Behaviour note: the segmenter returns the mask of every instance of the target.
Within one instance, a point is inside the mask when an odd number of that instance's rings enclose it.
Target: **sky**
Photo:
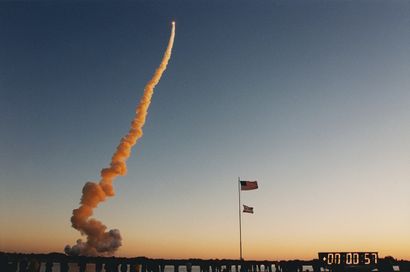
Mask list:
[[[259,189],[241,193],[242,203],[254,207],[255,214],[242,214],[243,255],[245,259],[312,259],[321,251],[378,251],[380,256],[393,256],[400,259],[410,259],[410,16],[410,2],[398,0],[319,1],[315,0],[195,1],[182,0],[174,1],[157,0],[152,1],[1,1],[0,9],[0,251],[37,252],[62,252],[65,245],[74,243],[82,235],[71,227],[70,218],[73,209],[78,207],[83,185],[88,181],[99,181],[99,171],[108,165],[119,140],[126,134],[145,85],[160,62],[168,41],[172,21],[176,20],[176,34],[173,52],[168,68],[155,90],[143,137],[135,147],[128,163],[128,174],[115,180],[116,195],[100,205],[94,216],[110,228],[120,229],[124,241],[116,256],[145,256],[155,258],[239,258],[238,179],[258,181]]]

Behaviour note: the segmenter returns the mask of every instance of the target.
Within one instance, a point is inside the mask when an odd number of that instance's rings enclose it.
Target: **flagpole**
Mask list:
[[[239,204],[238,208],[239,212],[239,230],[240,246],[240,260],[242,260],[242,241],[241,224],[241,193],[240,195],[241,188],[240,181],[240,177],[238,177],[238,186]]]

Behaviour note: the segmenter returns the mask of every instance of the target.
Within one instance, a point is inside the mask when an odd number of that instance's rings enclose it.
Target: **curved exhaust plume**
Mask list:
[[[99,221],[91,217],[95,208],[108,197],[114,196],[115,192],[112,184],[116,177],[126,175],[127,169],[126,164],[126,160],[130,157],[132,148],[143,135],[142,129],[145,123],[148,110],[154,90],[167,66],[170,58],[174,40],[175,32],[175,22],[172,22],[172,28],[169,42],[160,65],[156,70],[152,78],[145,87],[143,95],[137,107],[135,116],[131,123],[131,127],[127,135],[122,138],[111,160],[110,166],[101,170],[101,178],[99,183],[88,182],[84,185],[79,208],[73,210],[73,214],[71,218],[72,227],[80,231],[82,235],[87,235],[87,241],[77,240],[76,244],[72,246],[67,245],[64,250],[67,254],[74,255],[85,255],[89,256],[102,255],[112,255],[121,245],[121,236],[119,230],[114,229],[107,231],[107,227]]]

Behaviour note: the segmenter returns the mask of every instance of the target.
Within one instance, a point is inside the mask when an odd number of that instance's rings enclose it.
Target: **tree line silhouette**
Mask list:
[[[368,272],[373,271],[388,272],[400,271],[401,272],[410,272],[410,261],[404,260],[397,260],[391,256],[383,258],[379,258],[377,264],[368,266],[345,266],[339,265],[327,266],[317,259],[309,260],[290,260],[274,261],[264,260],[260,261],[254,260],[248,260],[212,259],[208,260],[200,259],[152,259],[144,257],[129,258],[115,257],[99,257],[69,256],[61,253],[35,254],[10,253],[0,252],[0,272],[40,272],[41,267],[45,268],[45,272],[52,272],[54,266],[58,266],[60,272],[69,272],[69,264],[77,264],[79,272],[86,272],[87,264],[94,264],[94,272],[165,272],[165,266],[172,266],[175,272],[179,272],[179,267],[185,267],[187,272],[192,272],[192,267],[197,266],[201,272],[277,272],[303,272],[304,267],[310,266],[314,272],[329,271],[335,272],[358,271]]]

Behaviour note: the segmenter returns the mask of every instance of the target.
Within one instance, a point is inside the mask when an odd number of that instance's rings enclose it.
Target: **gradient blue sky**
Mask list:
[[[259,180],[260,190],[243,193],[243,203],[255,207],[255,214],[243,216],[244,258],[270,259],[315,257],[319,250],[372,250],[387,255],[410,259],[410,47],[410,1],[164,1],[154,1],[85,2],[17,1],[0,3],[0,213],[0,251],[61,251],[66,244],[73,244],[80,234],[69,226],[71,211],[78,206],[82,187],[87,180],[98,180],[100,170],[107,165],[121,137],[126,133],[144,87],[160,61],[169,36],[171,20],[176,20],[176,37],[171,62],[155,92],[142,139],[134,149],[128,163],[129,173],[115,182],[117,195],[97,208],[96,216],[110,228],[119,228],[123,236],[123,245],[118,256],[238,258],[237,176]]]

